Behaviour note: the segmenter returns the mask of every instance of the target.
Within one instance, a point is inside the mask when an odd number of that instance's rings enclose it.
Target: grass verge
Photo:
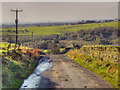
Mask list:
[[[95,59],[90,56],[84,55],[86,54],[78,53],[77,54],[77,50],[70,50],[66,55],[71,59],[74,61],[78,63],[82,66],[88,69],[96,74],[105,80],[112,85],[113,88],[119,88],[118,81],[118,65],[114,63],[107,61],[103,61]]]
[[[30,57],[28,54],[28,53],[21,52],[23,51],[19,49],[13,50],[14,46],[12,47],[8,50],[7,50],[6,49],[7,48],[9,44],[7,43],[2,42],[2,49],[4,49],[4,50],[0,50],[2,51],[2,84],[3,88],[2,86],[3,89],[10,88],[20,88],[20,87],[22,84],[24,80],[25,79],[32,73],[37,65],[40,58],[40,54],[35,54],[34,56]],[[6,52],[4,51],[6,50],[7,51]]]

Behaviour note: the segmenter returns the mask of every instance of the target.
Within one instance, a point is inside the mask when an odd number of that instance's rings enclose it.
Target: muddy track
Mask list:
[[[109,84],[95,74],[85,68],[81,66],[75,62],[71,60],[64,55],[51,55],[49,56],[53,63],[53,64],[52,68],[49,69],[42,73],[41,76],[45,78],[43,79],[42,79],[40,84],[40,88],[112,88]]]

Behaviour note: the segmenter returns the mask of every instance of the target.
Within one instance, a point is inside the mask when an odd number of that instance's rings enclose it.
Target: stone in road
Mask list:
[[[93,73],[81,66],[75,62],[71,60],[64,55],[51,55],[50,58],[52,60],[53,64],[52,68],[48,69],[40,75],[44,77],[44,79],[42,79],[40,84],[40,88],[111,88],[111,86],[106,82],[102,79]]]

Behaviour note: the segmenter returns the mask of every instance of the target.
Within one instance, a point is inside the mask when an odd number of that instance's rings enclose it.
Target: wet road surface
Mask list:
[[[81,66],[75,62],[71,60],[64,55],[49,55],[50,59],[53,64],[53,66],[51,68],[40,74],[41,77],[42,75],[42,78],[39,85],[39,88],[111,88],[111,86],[106,82],[95,74],[85,68]]]

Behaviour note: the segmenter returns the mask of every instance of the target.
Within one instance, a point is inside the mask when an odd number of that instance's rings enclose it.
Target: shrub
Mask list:
[[[51,53],[54,54],[59,54],[60,52],[60,47],[57,45],[53,45],[53,47],[51,49]]]

